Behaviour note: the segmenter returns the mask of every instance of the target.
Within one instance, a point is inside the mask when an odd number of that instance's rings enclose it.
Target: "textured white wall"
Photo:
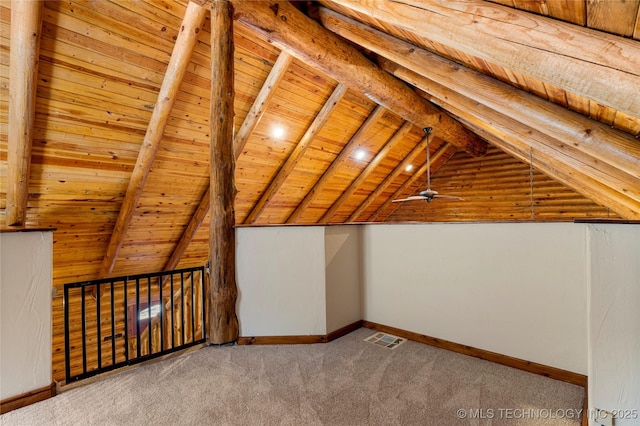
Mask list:
[[[437,224],[369,225],[363,229],[364,298],[363,319],[583,374],[587,374],[587,352],[585,226],[577,224],[543,223],[521,224]]]
[[[326,292],[327,316],[327,332],[329,333],[356,322],[362,319],[361,300],[361,261],[360,256],[361,230],[359,226],[348,226],[330,226],[325,229]]]
[[[262,227],[260,228],[239,228],[236,232],[236,251],[238,296],[238,316],[241,336],[326,335],[325,258],[324,227]]]
[[[589,397],[590,407],[609,411],[622,410],[622,414],[614,423],[619,426],[640,424],[640,225],[590,225],[588,231],[589,265],[588,271],[589,293]]]
[[[48,386],[52,383],[51,326],[52,260],[52,232],[31,231],[24,232],[0,233],[0,399],[4,399]]]

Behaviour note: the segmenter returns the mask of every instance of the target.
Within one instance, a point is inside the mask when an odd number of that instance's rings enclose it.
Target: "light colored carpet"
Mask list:
[[[582,409],[583,389],[577,386],[410,341],[393,350],[364,342],[374,331],[362,328],[329,344],[301,345],[207,347],[179,357],[143,366],[64,392],[53,398],[0,416],[1,425],[347,425],[580,425],[576,414]]]

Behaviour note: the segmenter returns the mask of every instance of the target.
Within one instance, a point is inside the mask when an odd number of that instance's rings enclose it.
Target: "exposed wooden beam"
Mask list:
[[[347,88],[342,84],[338,84],[303,136],[269,184],[246,218],[244,223],[249,224],[255,223],[270,201],[278,192],[280,188],[294,169],[315,137],[326,122],[335,108],[347,92]]]
[[[636,117],[640,117],[640,43],[628,39],[480,0],[470,0],[454,2],[445,0],[405,0],[401,2],[386,0],[331,0],[335,3],[409,31],[423,37],[550,84]]]
[[[179,241],[165,265],[163,270],[167,271],[175,269],[184,253],[193,239],[196,233],[210,209],[210,187],[208,187],[205,194],[201,200],[198,207],[192,216]]]
[[[449,141],[472,155],[483,155],[486,151],[486,143],[474,135],[449,116],[419,96],[404,83],[382,71],[353,47],[342,40],[302,13],[288,2],[271,0],[258,2],[235,1],[236,20],[265,35],[271,43],[284,50],[306,63],[310,64],[336,80],[358,91],[377,103],[420,127],[432,126],[439,137]]]
[[[377,187],[358,207],[348,218],[346,222],[355,222],[358,218],[389,186],[402,172],[406,170],[407,166],[411,164],[417,156],[424,152],[424,148],[419,141],[416,145],[392,171]]]
[[[286,52],[282,51],[279,56],[262,86],[253,104],[234,139],[234,150],[236,159],[240,156],[251,134],[259,122],[263,115],[269,102],[273,96],[277,87],[284,76],[288,67],[294,58]]]
[[[536,168],[550,177],[564,184],[594,201],[611,209],[626,219],[640,219],[640,147],[634,138],[592,120],[585,122],[583,127],[567,127],[567,134],[584,132],[586,136],[576,141],[571,137],[563,138],[563,132],[554,135],[548,131],[556,125],[550,122],[541,127],[526,125],[507,114],[469,98],[400,66],[393,72],[404,76],[410,81],[414,81],[418,87],[428,88],[429,92],[424,91],[424,96],[437,102],[456,114],[490,142],[528,164],[532,151]],[[532,114],[544,115],[543,111],[533,109]],[[621,144],[614,143],[619,138],[628,142]],[[565,113],[574,114],[563,109],[557,117]],[[549,105],[552,111],[556,105]],[[524,103],[521,108],[526,109]]]
[[[235,218],[234,205],[236,192],[234,176],[235,170],[235,159],[233,142],[234,88],[233,8],[228,0],[212,0],[211,7],[211,127],[210,189],[211,195],[210,256],[209,332],[210,343],[223,344],[237,341],[239,328],[236,312],[237,290],[235,278]]]
[[[265,111],[267,106],[284,75],[293,58],[285,52],[282,51],[270,72],[240,128],[234,139],[234,156],[237,161],[244,148],[249,137],[259,122]],[[172,269],[177,265],[210,209],[210,190],[208,189],[199,204],[198,208],[195,212],[165,267],[165,271]],[[210,0],[203,0],[205,4]]]
[[[430,100],[469,122],[484,120],[483,128],[489,123],[502,123],[510,128],[520,135],[514,144],[547,152],[560,167],[548,168],[546,174],[628,219],[634,219],[640,217],[640,146],[632,136],[624,133],[465,67],[342,16],[323,10],[323,20],[328,27],[381,55],[402,65],[381,61],[383,68],[426,92]],[[482,132],[492,132],[491,140],[502,146],[510,139],[495,125],[490,131],[487,127]],[[520,148],[518,158],[529,163],[528,148]],[[470,110],[478,111],[473,119],[468,115]],[[536,139],[529,132],[533,129],[540,138]],[[452,102],[452,96],[459,101]],[[478,104],[485,108],[475,108]],[[498,122],[492,117],[500,117]]]
[[[146,133],[144,137],[115,226],[100,271],[100,277],[106,277],[111,275],[119,252],[139,200],[162,137],[181,84],[197,42],[198,36],[207,13],[207,8],[193,2],[189,2],[165,75]]]
[[[9,103],[7,161],[6,222],[7,226],[24,226],[26,222],[26,216],[29,186],[32,141],[35,117],[35,110],[42,18],[43,0],[11,2],[10,64],[9,71]]]
[[[507,116],[476,102],[470,102],[468,98],[435,83],[429,82],[430,90],[439,92],[439,96],[445,96],[448,109],[454,112],[473,129],[494,145],[524,162],[529,164],[532,156],[536,169],[573,189],[577,192],[614,211],[624,218],[636,220],[640,218],[640,180],[602,162],[596,157],[586,156],[564,142],[551,137],[537,129],[529,127]],[[434,99],[429,93],[423,92],[424,96]],[[414,73],[416,79],[424,78]],[[405,69],[405,73],[413,73]]]
[[[405,121],[405,124],[395,133],[367,166],[333,204],[330,208],[319,221],[319,223],[327,223],[331,221],[331,219],[353,193],[363,184],[364,184],[371,174],[394,147],[405,138],[406,135],[411,131],[413,124]]]
[[[422,167],[400,186],[392,196],[386,200],[368,220],[372,222],[378,220],[384,213],[387,208],[392,204],[392,200],[400,198],[404,198],[407,193],[411,194],[415,191],[414,186],[419,179],[427,172],[427,164],[425,163]],[[434,166],[439,159],[448,151],[452,149],[451,145],[445,142],[434,152],[430,159],[431,173],[432,175],[442,164]],[[394,205],[394,211],[398,206],[399,205]],[[421,185],[422,183],[417,184]]]
[[[348,142],[315,184],[312,189],[308,192],[302,201],[286,220],[286,223],[296,223],[300,218],[304,212],[312,203],[316,197],[327,183],[331,179],[346,160],[350,157],[353,152],[359,145],[364,137],[368,134],[385,112],[384,108],[378,105],[369,116],[354,135]]]

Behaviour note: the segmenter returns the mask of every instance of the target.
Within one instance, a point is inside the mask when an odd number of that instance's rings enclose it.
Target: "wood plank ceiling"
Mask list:
[[[321,2],[235,2],[235,88],[236,224],[334,223],[380,221],[574,220],[582,217],[640,219],[640,1],[442,1],[325,0]],[[128,274],[205,263],[208,249],[210,35],[206,1],[192,4],[196,15],[189,16],[187,0],[87,1],[44,1],[25,225],[29,227],[54,227],[54,285],[108,275]],[[17,30],[10,21],[14,2],[0,1],[0,209],[7,209],[8,173],[10,42]],[[394,199],[425,190],[426,157],[422,126],[435,128],[430,145],[434,189],[466,198],[466,202],[390,203]],[[193,51],[181,39],[186,24],[194,26]],[[162,105],[172,89],[171,105]],[[153,144],[154,154],[143,154]]]

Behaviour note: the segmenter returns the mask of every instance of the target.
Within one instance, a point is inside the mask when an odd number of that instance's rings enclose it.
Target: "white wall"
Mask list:
[[[362,319],[361,298],[361,261],[360,257],[361,249],[361,228],[357,226],[330,226],[325,229],[326,296],[327,314],[327,334],[349,325]]]
[[[236,252],[238,296],[238,316],[241,336],[326,335],[325,260],[324,227],[262,227],[260,228],[240,228],[236,230]]]
[[[585,227],[577,224],[513,224],[498,223],[494,224],[437,224],[369,225],[363,229],[364,298],[363,315],[367,320],[583,374],[587,374],[587,357]]]
[[[52,332],[51,317],[52,267],[52,233],[39,231],[24,232],[0,233],[0,400],[49,386],[52,382],[51,338]]]
[[[590,225],[588,229],[589,266],[588,270],[589,300],[589,406],[610,411],[614,410],[635,409],[635,416],[616,419],[616,425],[638,425],[640,413],[640,225]]]

